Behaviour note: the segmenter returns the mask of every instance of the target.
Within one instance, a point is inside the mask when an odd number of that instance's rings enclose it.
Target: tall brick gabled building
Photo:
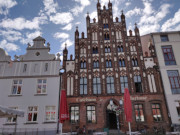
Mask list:
[[[121,18],[121,22],[117,16],[113,22],[112,4],[109,0],[108,9],[104,6],[101,10],[101,5],[98,0],[97,7],[97,12],[98,22],[95,18],[91,24],[88,13],[86,18],[87,28],[87,37],[85,37],[83,31],[80,38],[78,28],[75,30],[75,59],[72,58],[68,59],[68,51],[66,47],[63,52],[63,66],[66,70],[63,76],[63,86],[67,91],[67,98],[70,115],[70,121],[66,121],[63,126],[63,131],[74,131],[78,128],[82,129],[84,125],[87,132],[92,130],[101,131],[105,128],[113,129],[117,129],[116,120],[116,114],[111,110],[110,99],[115,106],[119,106],[119,100],[123,98],[124,88],[128,88],[130,92],[132,101],[133,115],[132,130],[138,130],[145,127],[149,130],[155,126],[157,127],[161,126],[167,128],[169,124],[166,107],[164,99],[163,90],[161,85],[159,73],[156,67],[155,57],[153,55],[149,57],[143,57],[142,49],[138,27],[135,24],[134,35],[130,29],[128,37],[127,32],[125,16],[122,11]],[[118,117],[120,124],[120,130],[125,131],[129,127],[125,119],[123,111]]]

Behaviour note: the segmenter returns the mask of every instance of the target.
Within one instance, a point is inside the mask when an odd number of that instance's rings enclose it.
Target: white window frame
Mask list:
[[[37,122],[38,116],[38,107],[39,106],[28,106],[27,115],[27,123],[30,123]],[[33,118],[35,113],[37,113],[36,121],[33,121]],[[31,121],[29,121],[29,113],[32,113]],[[31,111],[29,110],[30,108],[31,107],[34,109]],[[37,110],[35,110],[35,107],[37,108]]]
[[[36,94],[40,95],[47,94],[47,79],[43,78],[39,78],[38,80],[37,78],[37,83]],[[45,84],[46,87],[45,92],[41,92],[44,91],[42,89]],[[40,93],[38,93],[38,86],[41,86]],[[39,80],[42,80],[41,84],[40,82],[39,84]],[[44,80],[46,80],[46,83],[43,83]]]
[[[13,79],[12,83],[11,94],[10,95],[22,95],[22,79]],[[16,85],[16,92],[14,94],[13,90]],[[19,86],[20,88],[21,89],[19,94],[18,93],[17,94],[18,90]],[[17,81],[17,84],[14,84],[14,81]],[[19,83],[21,80],[21,84]]]
[[[48,105],[48,106],[45,106],[45,122],[55,122],[56,120],[56,106],[52,105]],[[51,118],[47,119],[47,113],[51,115],[48,116]],[[53,116],[54,118],[55,119],[50,119],[52,118],[52,115],[55,115]],[[49,106],[50,110],[47,110],[47,109]],[[54,109],[53,110],[53,108],[54,108]]]
[[[8,117],[6,121],[7,124],[15,124],[16,122],[16,118],[14,117]],[[19,108],[17,107],[10,107],[8,108],[17,110]]]

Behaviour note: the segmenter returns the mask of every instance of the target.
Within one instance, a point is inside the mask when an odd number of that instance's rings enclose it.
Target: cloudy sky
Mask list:
[[[39,35],[46,39],[46,43],[49,42],[51,46],[51,50],[50,53],[55,53],[61,52],[64,47],[65,43],[67,43],[69,54],[74,54],[74,33],[77,25],[79,28],[79,32],[86,32],[86,24],[85,20],[87,12],[89,12],[91,19],[96,18],[96,6],[97,0],[0,0],[0,47],[5,49],[8,54],[14,59],[14,55],[23,55],[26,51],[27,43],[32,44],[32,40]],[[126,21],[128,30],[134,28],[135,21],[140,29],[140,34],[143,35],[151,32],[180,30],[180,0],[111,0],[113,4],[113,17],[120,17],[121,11],[123,9],[126,16]],[[100,0],[102,6],[107,4],[109,0]]]

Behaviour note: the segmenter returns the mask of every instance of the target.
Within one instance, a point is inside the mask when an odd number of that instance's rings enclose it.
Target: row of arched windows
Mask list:
[[[138,62],[137,58],[133,58],[132,61],[132,65],[133,67],[137,67],[138,66]],[[125,67],[126,66],[125,61],[124,59],[120,59],[119,62],[119,67]],[[110,60],[106,60],[106,68],[112,68],[112,61]],[[85,69],[86,67],[86,61],[81,61],[80,65],[81,69]],[[97,60],[98,61],[93,61],[93,68],[99,68],[99,61]]]
[[[114,77],[111,76],[107,76],[106,79],[106,90],[108,94],[112,94],[115,93]],[[99,77],[94,77],[93,80],[93,94],[101,94],[101,78]],[[142,88],[141,76],[140,75],[136,75],[135,77],[134,75],[134,80],[135,92],[138,93],[142,93],[144,92]],[[86,77],[81,77],[80,80],[80,94],[82,95],[86,95],[87,93],[87,84],[88,82]],[[121,75],[120,80],[121,93],[124,93],[124,89],[129,87],[128,84],[128,77],[126,76],[122,76]]]
[[[94,54],[98,54],[98,47],[93,47],[92,52]],[[106,46],[108,47],[105,47],[105,53],[110,53],[111,51],[111,50],[110,46]],[[118,46],[117,49],[118,52],[123,52],[124,51],[123,46]]]

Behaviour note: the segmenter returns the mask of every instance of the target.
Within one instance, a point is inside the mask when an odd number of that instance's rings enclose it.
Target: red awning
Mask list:
[[[60,117],[59,122],[62,123],[66,120],[69,120],[69,115],[67,103],[66,95],[66,91],[65,90],[61,90],[60,106],[60,111],[59,115]]]
[[[132,106],[130,98],[130,96],[129,92],[127,88],[125,88],[124,99],[124,110],[127,123],[128,122],[132,122]]]

